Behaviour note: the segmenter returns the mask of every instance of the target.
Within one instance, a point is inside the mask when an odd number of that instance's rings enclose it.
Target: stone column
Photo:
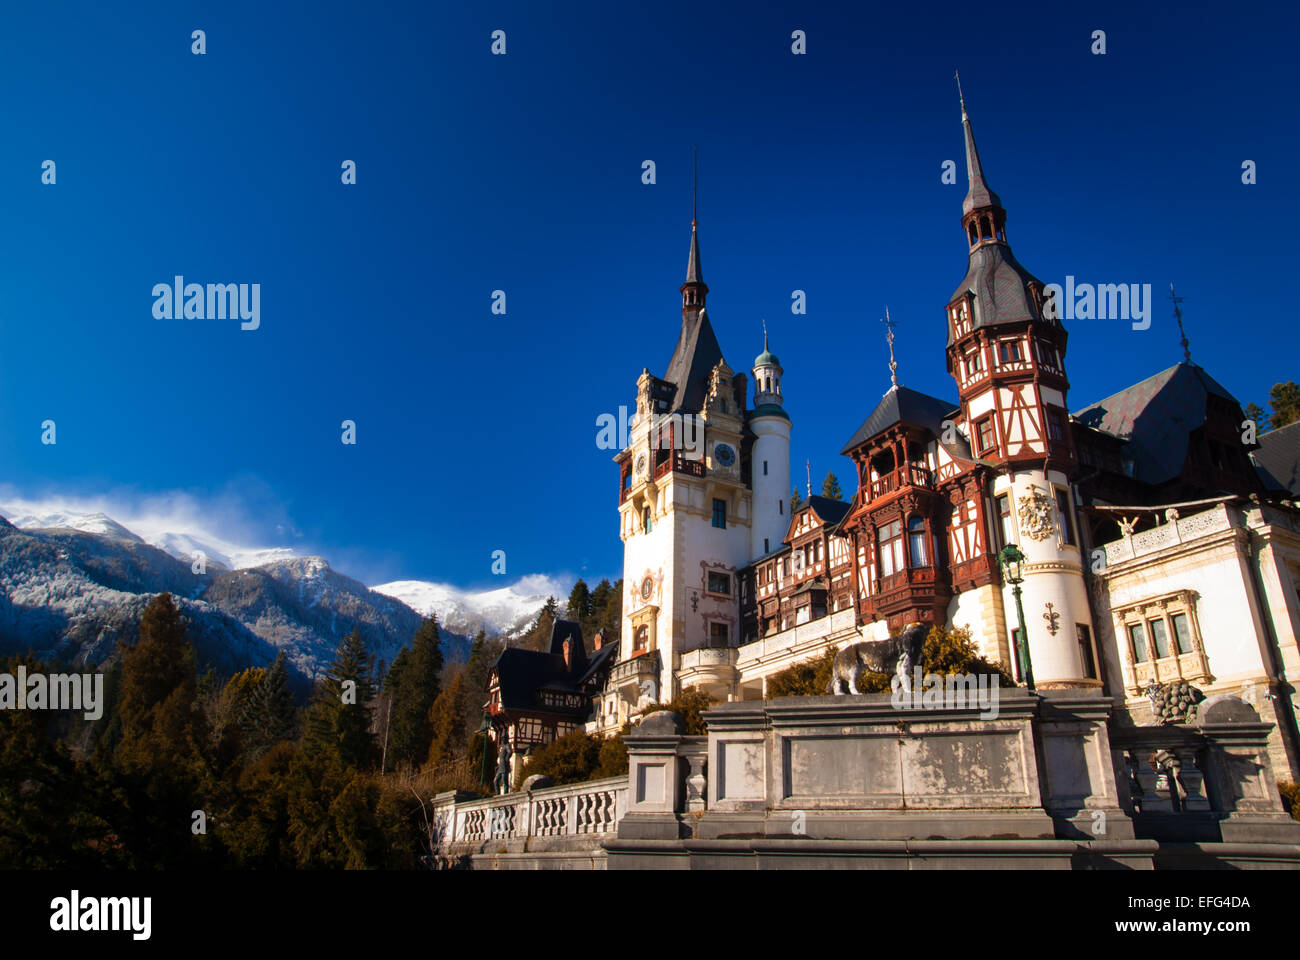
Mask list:
[[[1300,843],[1300,822],[1293,820],[1283,808],[1269,759],[1268,738],[1273,725],[1261,722],[1253,707],[1234,697],[1222,695],[1207,700],[1199,709],[1200,727],[1208,742],[1206,779],[1214,809],[1225,814],[1219,825],[1223,842],[1271,842]]]
[[[636,840],[677,840],[683,835],[679,814],[684,810],[682,769],[684,761],[679,756],[679,746],[683,738],[684,722],[680,715],[669,711],[659,711],[645,718],[625,739],[629,755],[628,812],[619,825],[618,838]]]

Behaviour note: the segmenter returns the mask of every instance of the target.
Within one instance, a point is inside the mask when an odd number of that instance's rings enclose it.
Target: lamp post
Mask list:
[[[1035,689],[1022,600],[1021,582],[1023,582],[1022,567],[1025,556],[1016,544],[1007,544],[998,555],[1005,581],[1012,585],[1018,617],[1019,629],[1017,637],[1017,656],[1021,674],[1029,691],[1034,693]]]
[[[481,783],[488,784],[488,765],[487,756],[488,738],[487,733],[492,727],[492,723],[490,715],[485,713],[477,731],[483,735],[483,750]]]

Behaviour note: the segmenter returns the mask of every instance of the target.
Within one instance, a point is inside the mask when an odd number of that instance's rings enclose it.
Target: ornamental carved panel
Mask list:
[[[1036,541],[1046,540],[1055,534],[1054,505],[1051,499],[1038,487],[1031,487],[1030,492],[1018,498],[1018,513],[1020,530],[1029,538]]]

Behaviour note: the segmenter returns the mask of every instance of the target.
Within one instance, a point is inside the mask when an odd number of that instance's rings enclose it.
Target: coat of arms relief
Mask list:
[[[1020,528],[1024,535],[1035,541],[1045,540],[1055,534],[1054,505],[1051,499],[1039,488],[1035,486],[1026,494],[1018,497],[1018,514]]]

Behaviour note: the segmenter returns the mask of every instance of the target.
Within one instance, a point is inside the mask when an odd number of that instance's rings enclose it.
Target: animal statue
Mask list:
[[[835,655],[831,677],[826,692],[838,695],[845,693],[845,684],[849,694],[859,694],[857,682],[862,672],[897,673],[903,690],[908,693],[912,692],[911,675],[913,666],[920,664],[922,651],[929,628],[925,623],[915,622],[909,624],[899,633],[884,640],[859,642],[848,646]]]

